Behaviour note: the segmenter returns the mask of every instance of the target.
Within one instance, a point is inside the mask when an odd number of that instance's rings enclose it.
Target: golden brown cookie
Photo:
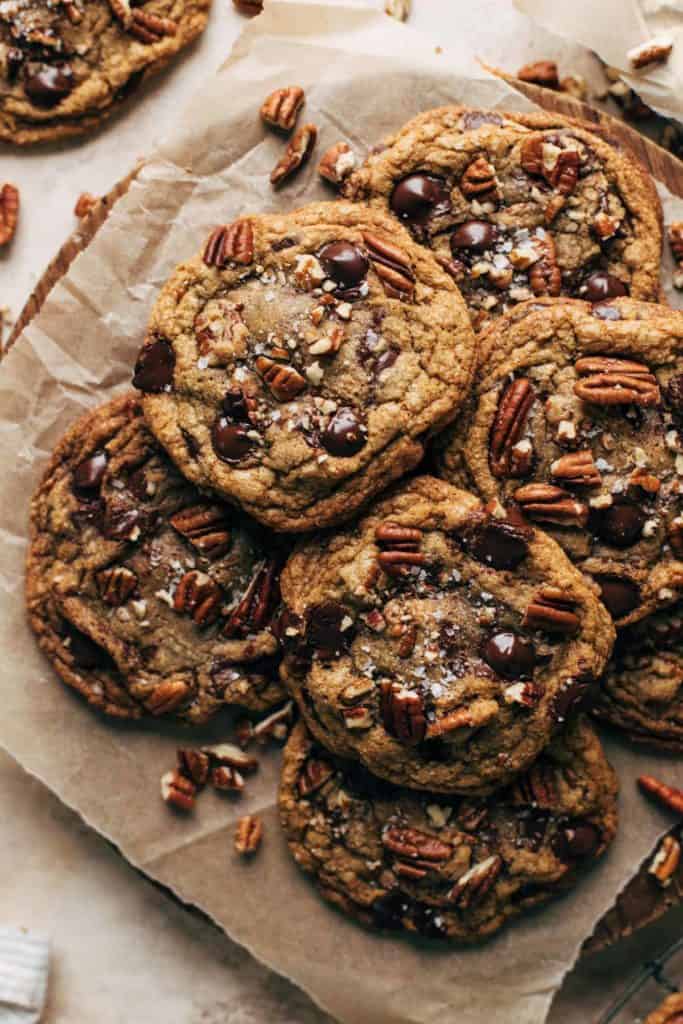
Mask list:
[[[644,1024],[683,1024],[683,993],[678,992],[671,995],[654,1011],[647,1018]]]

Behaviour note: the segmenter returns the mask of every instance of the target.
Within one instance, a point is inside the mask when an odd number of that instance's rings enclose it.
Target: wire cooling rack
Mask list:
[[[624,990],[608,1008],[598,1020],[596,1024],[612,1024],[636,995],[648,982],[653,981],[660,986],[669,994],[680,991],[681,986],[670,979],[666,973],[666,967],[669,961],[679,952],[683,950],[683,937],[673,943],[657,957],[643,964],[642,968]]]

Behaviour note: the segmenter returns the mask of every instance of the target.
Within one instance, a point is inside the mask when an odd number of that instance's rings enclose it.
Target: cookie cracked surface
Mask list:
[[[655,302],[659,296],[659,273],[662,236],[660,205],[653,182],[637,163],[576,123],[553,115],[486,112],[446,106],[417,116],[392,137],[351,176],[344,187],[344,195],[395,215],[435,252],[462,290],[477,329],[519,302],[537,296],[573,296],[595,301],[623,295]]]
[[[465,306],[453,282],[427,251],[415,245],[393,220],[350,204],[314,204],[287,216],[252,216],[213,231],[203,254],[179,266],[160,293],[136,367],[134,384],[144,392],[144,411],[150,427],[188,478],[243,506],[254,517],[279,530],[304,531],[347,520],[364,502],[420,462],[428,436],[452,420],[471,382],[476,346]]]
[[[23,145],[79,134],[93,128],[132,93],[145,75],[159,69],[196,37],[206,26],[211,0],[149,0],[134,5],[127,0],[5,0],[0,5],[0,139]]]
[[[362,761],[372,772],[395,783],[436,792],[484,793],[504,784],[532,763],[605,665],[614,637],[613,627],[592,583],[587,583],[550,538],[506,515],[502,507],[484,508],[478,499],[434,478],[420,476],[375,504],[358,525],[336,535],[313,538],[292,554],[280,578],[284,607],[276,627],[287,652],[280,671],[313,735],[333,753]]]
[[[339,761],[320,748],[300,722],[285,747],[279,800],[282,825],[294,859],[302,869],[313,876],[322,896],[348,915],[373,928],[416,933],[423,936],[465,943],[484,940],[511,919],[574,885],[580,872],[602,855],[614,837],[617,823],[616,780],[597,736],[583,716],[570,722],[531,769],[512,786],[486,799],[456,798],[406,790],[378,780],[356,763]]]
[[[277,678],[278,643],[269,625],[278,597],[278,575],[283,555],[276,538],[238,511],[201,494],[180,475],[146,428],[137,396],[126,395],[84,415],[58,444],[31,504],[31,538],[27,564],[27,601],[29,618],[40,645],[60,677],[100,710],[121,717],[173,714],[198,724],[229,703],[261,711],[280,701],[284,694]]]

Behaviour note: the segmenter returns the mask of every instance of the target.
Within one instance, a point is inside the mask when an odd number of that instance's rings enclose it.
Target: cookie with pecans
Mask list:
[[[481,336],[482,360],[467,412],[440,445],[440,473],[453,482],[466,483],[486,501],[499,500],[516,505],[518,512],[556,538],[571,559],[600,585],[603,600],[619,627],[675,603],[683,581],[683,314],[661,306],[620,299],[593,305],[575,300],[545,299],[527,303],[494,322]]]
[[[360,523],[345,532],[312,538],[291,555],[280,580],[284,608],[275,627],[287,651],[280,671],[313,735],[334,754],[360,760],[372,772],[396,784],[445,793],[483,793],[505,784],[534,761],[602,670],[613,645],[614,629],[594,587],[571,565],[555,542],[496,503],[486,508],[477,498],[433,477],[417,477],[376,503]]]
[[[32,501],[30,546],[27,563],[27,602],[30,623],[45,654],[64,682],[79,691],[93,707],[122,719],[171,714],[201,724],[227,703],[261,711],[284,698],[277,676],[279,644],[270,627],[272,614],[279,599],[278,576],[283,554],[276,538],[238,511],[204,495],[182,478],[146,427],[136,395],[126,395],[84,415],[57,445]]]
[[[132,381],[144,394],[143,405],[149,426],[188,479],[240,505],[255,518],[278,530],[298,532],[329,526],[350,518],[362,504],[419,463],[429,437],[454,418],[472,379],[476,345],[464,302],[448,274],[391,219],[349,203],[320,203],[288,215],[250,216],[214,230],[200,255],[178,267],[159,295]]]
[[[417,239],[430,246],[461,288],[477,329],[523,300],[539,296],[573,296],[595,301],[621,295],[656,301],[660,293],[661,210],[654,184],[639,164],[578,123],[550,114],[520,114],[447,107],[420,114],[369,156],[344,185],[343,194],[392,214],[410,228]]]
[[[683,1024],[683,993],[677,992],[667,997],[661,1005],[647,1017],[644,1024]]]
[[[163,66],[204,30],[212,0],[10,0],[0,4],[0,140],[21,145],[53,140],[94,129],[135,91],[142,79]]]
[[[359,764],[335,758],[315,743],[302,722],[295,727],[284,752],[279,802],[282,825],[294,859],[303,870],[312,875],[322,896],[343,912],[370,927],[390,931],[405,931],[429,938],[469,943],[488,938],[509,920],[575,885],[581,872],[602,856],[614,837],[617,825],[616,780],[596,734],[584,717],[574,718],[527,774],[520,777],[514,785],[487,798],[450,797],[400,788],[376,778]]]

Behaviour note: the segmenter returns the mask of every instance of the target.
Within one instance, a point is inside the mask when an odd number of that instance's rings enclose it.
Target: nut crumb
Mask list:
[[[673,49],[673,39],[668,36],[657,36],[629,50],[626,55],[633,69],[640,69],[653,64],[660,64],[666,62]]]

